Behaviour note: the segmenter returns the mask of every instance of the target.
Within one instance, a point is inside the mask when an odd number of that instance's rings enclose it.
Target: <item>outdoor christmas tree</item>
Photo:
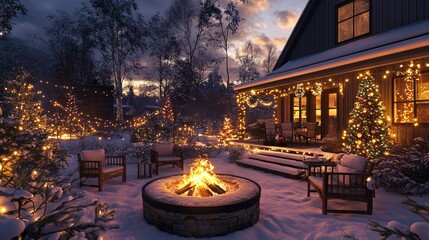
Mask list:
[[[224,145],[226,145],[226,140],[231,139],[233,135],[233,127],[231,123],[230,118],[226,117],[224,117],[224,121],[223,128],[220,133],[219,140],[220,143]]]
[[[163,118],[165,122],[169,122],[170,123],[174,122],[174,114],[170,98],[168,97],[165,102],[161,110],[161,113]]]
[[[26,81],[30,79],[27,73],[18,69],[14,78],[5,79],[5,95],[0,110],[0,173],[0,228],[1,236],[6,239],[16,238],[21,239],[69,239],[74,236],[93,238],[97,238],[99,232],[116,226],[107,224],[113,217],[113,211],[109,210],[106,204],[95,201],[84,203],[80,200],[85,196],[81,193],[75,193],[71,191],[72,181],[69,177],[61,175],[61,171],[66,167],[67,154],[59,149],[59,145],[49,140],[46,128],[37,119],[44,119],[42,106],[36,99],[34,90]],[[33,109],[27,107],[33,105]],[[23,89],[27,92],[19,91]]]
[[[76,96],[69,90],[66,94],[66,102],[64,106],[57,102],[54,102],[54,106],[57,107],[58,111],[54,113],[50,120],[52,127],[52,133],[58,137],[63,136],[68,136],[69,138],[76,137],[81,137],[89,135],[96,132],[93,122],[84,118],[84,116],[79,111],[77,103]]]
[[[380,100],[380,96],[378,86],[370,73],[366,72],[365,74],[360,75],[359,79],[361,79],[358,89],[356,100],[353,110],[350,112],[347,130],[344,131],[343,138],[345,141],[344,145],[347,152],[372,159],[383,155],[387,155],[391,145],[391,140],[384,108]]]
[[[46,117],[42,114],[43,110],[42,108],[41,101],[36,101],[34,100],[40,92],[36,92],[33,85],[31,83],[31,76],[25,71],[18,67],[13,70],[13,71],[9,80],[5,82],[5,99],[9,104],[4,106],[6,107],[2,110],[6,113],[9,113],[14,118],[20,121],[21,125],[26,127],[26,129],[35,131],[41,129],[46,129]]]

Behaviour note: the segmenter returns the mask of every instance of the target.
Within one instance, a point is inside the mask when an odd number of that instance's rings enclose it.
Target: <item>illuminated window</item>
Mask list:
[[[303,96],[305,97],[298,98],[300,97],[294,97],[293,100],[293,122],[298,122],[303,123],[307,122],[307,97]]]
[[[341,42],[352,39],[356,37],[364,35],[370,33],[370,0],[355,0],[342,5],[337,8],[337,41]]]
[[[420,123],[429,123],[429,73],[422,73],[418,79],[413,79],[402,77],[398,77],[394,79],[394,105],[395,123],[412,123],[416,121]]]

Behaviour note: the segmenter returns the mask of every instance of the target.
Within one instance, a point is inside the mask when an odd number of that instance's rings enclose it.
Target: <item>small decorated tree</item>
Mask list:
[[[231,123],[230,118],[229,118],[225,116],[224,119],[223,129],[221,131],[219,135],[219,143],[225,145],[226,145],[226,140],[231,139],[233,136],[233,127]]]
[[[164,121],[169,123],[173,123],[174,121],[174,114],[170,98],[168,97],[165,102],[162,108],[161,109],[161,113]]]
[[[343,138],[346,141],[342,144],[346,147],[346,152],[373,159],[383,155],[387,155],[391,145],[391,141],[388,124],[385,114],[384,106],[380,100],[380,96],[378,86],[370,73],[366,72],[365,74],[361,74],[358,78],[362,80],[359,85],[355,104],[353,109],[350,113],[347,130],[344,131]]]

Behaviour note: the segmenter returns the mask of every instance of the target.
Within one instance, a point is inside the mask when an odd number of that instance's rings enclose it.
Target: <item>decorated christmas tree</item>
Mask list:
[[[391,146],[391,139],[389,133],[389,129],[383,104],[380,100],[380,96],[378,86],[375,82],[375,80],[369,72],[359,75],[361,81],[359,85],[355,104],[353,109],[350,113],[347,130],[344,131],[343,138],[346,141],[342,144],[345,146],[347,152],[372,159],[383,155],[387,155]]]
[[[170,98],[168,97],[165,102],[161,110],[161,113],[163,118],[165,122],[172,123],[174,122],[174,114]]]
[[[57,107],[57,110],[50,119],[50,121],[52,128],[52,134],[59,137],[66,137],[70,138],[75,137],[81,137],[89,135],[97,131],[94,126],[94,123],[84,117],[79,111],[77,103],[76,97],[70,90],[66,94],[66,102],[64,106],[57,102],[54,102],[54,106]]]
[[[35,99],[36,94],[33,87],[27,82],[29,75],[22,70],[18,70],[14,78],[5,79],[5,95],[0,110],[0,173],[0,235],[5,239],[69,239],[75,236],[96,239],[100,232],[117,226],[106,224],[113,219],[113,211],[109,210],[106,204],[95,201],[87,203],[82,202],[83,194],[71,191],[72,181],[69,177],[60,175],[62,171],[66,166],[67,154],[59,149],[59,145],[49,140],[46,128],[40,123],[45,118],[42,114],[43,110],[39,102]],[[88,218],[82,218],[85,214]],[[23,89],[27,92],[19,91]]]
[[[231,123],[230,118],[229,118],[225,116],[224,119],[223,128],[220,133],[219,139],[219,143],[225,145],[226,145],[226,140],[228,140],[232,138],[233,136],[233,127]]]

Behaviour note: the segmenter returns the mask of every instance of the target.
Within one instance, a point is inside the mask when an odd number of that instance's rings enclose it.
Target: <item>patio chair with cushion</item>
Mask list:
[[[293,123],[291,122],[287,123],[281,123],[281,133],[283,138],[287,140],[288,139],[290,139],[292,143],[295,136],[294,133]]]
[[[126,160],[125,156],[105,156],[105,149],[100,149],[96,150],[83,150],[77,154],[79,166],[79,183],[80,187],[84,186],[97,187],[98,191],[102,191],[104,181],[108,180],[113,178],[122,176],[122,181],[126,183]],[[98,178],[97,184],[86,184],[85,181],[89,178]]]
[[[307,196],[310,197],[310,192],[318,192],[322,202],[322,213],[327,214],[328,212],[335,213],[349,213],[372,214],[374,191],[367,188],[367,180],[371,175],[373,163],[362,157],[347,154],[345,155],[340,155],[340,159],[339,164],[335,165],[334,163],[309,163],[308,168],[308,177]],[[328,202],[332,199],[350,200],[349,205],[345,205],[339,209],[333,209],[328,207]],[[366,210],[357,209],[354,201],[366,203]],[[310,190],[312,186],[314,190]]]
[[[182,169],[183,172],[183,152],[179,152],[178,154],[174,154],[174,153],[173,149],[174,145],[173,143],[155,143],[150,151],[151,158],[151,162],[156,165],[155,166],[155,172],[157,176],[159,172],[159,167],[165,165],[172,164],[172,167],[176,166]]]
[[[265,125],[265,143],[267,144],[271,143],[275,141],[275,138],[277,134],[276,129],[276,124],[273,122],[266,122]]]

